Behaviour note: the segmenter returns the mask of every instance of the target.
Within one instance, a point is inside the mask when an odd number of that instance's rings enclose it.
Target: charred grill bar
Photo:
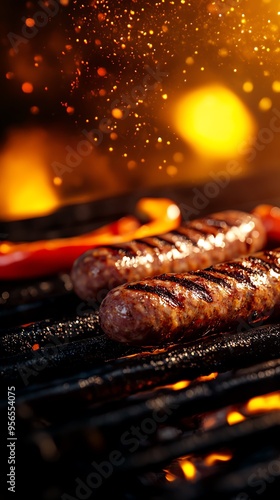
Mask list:
[[[153,391],[138,391],[129,397],[104,403],[96,397],[88,397],[84,405],[59,393],[48,396],[47,392],[36,393],[36,388],[28,388],[22,396],[18,393],[18,416],[17,423],[20,435],[19,455],[23,461],[25,454],[30,458],[23,485],[35,474],[43,491],[35,489],[37,498],[63,498],[62,494],[66,492],[74,494],[77,482],[69,480],[68,470],[86,484],[90,473],[94,472],[100,486],[93,482],[93,498],[103,498],[106,493],[117,491],[117,498],[140,498],[144,494],[150,499],[175,497],[206,498],[207,492],[224,494],[223,498],[231,498],[246,491],[255,492],[254,483],[250,478],[264,468],[268,474],[267,487],[264,498],[272,498],[278,484],[279,436],[280,412],[275,408],[268,413],[263,409],[260,413],[251,415],[243,411],[246,418],[235,425],[229,425],[224,416],[235,409],[240,411],[249,399],[280,390],[280,359],[242,369],[218,374],[212,381],[193,380],[187,388],[176,391],[172,388],[160,385]],[[194,478],[185,478],[180,475],[171,483],[166,481],[167,476],[175,477],[174,463],[182,457],[195,465],[198,476]],[[205,465],[206,458],[212,455],[222,456],[225,452],[230,454],[231,459],[225,464],[222,460],[211,467]],[[118,463],[112,464],[113,451],[117,453]],[[100,469],[106,475],[106,481],[100,473]],[[241,475],[241,482],[233,480]],[[51,496],[55,490],[58,496]],[[209,417],[212,422],[209,428]]]
[[[121,345],[109,340],[101,333],[96,333],[96,318],[64,323],[69,329],[69,335],[65,336],[61,343],[50,333],[49,344],[39,352],[30,351],[26,353],[8,357],[2,367],[2,383],[11,382],[16,383],[19,389],[36,379],[36,383],[45,383],[42,389],[35,393],[35,399],[45,395],[50,399],[52,393],[67,396],[89,397],[98,401],[127,396],[138,391],[164,384],[174,383],[181,379],[192,379],[218,370],[222,372],[257,362],[277,358],[279,354],[280,344],[280,324],[264,326],[236,334],[230,333],[220,334],[192,343],[163,348],[159,351],[149,352]],[[87,334],[95,336],[88,339],[78,341],[80,323],[88,325]],[[71,337],[71,331],[76,328],[76,337]],[[38,369],[41,360],[42,370]],[[63,324],[59,323],[59,332]]]
[[[261,411],[257,414],[247,414],[245,420],[230,426],[225,419],[226,413],[239,408],[252,398],[280,391],[280,362],[279,358],[280,325],[276,323],[233,334],[211,336],[200,341],[179,346],[166,346],[160,352],[121,346],[105,339],[98,326],[97,314],[72,320],[47,320],[20,329],[14,328],[1,337],[2,360],[1,367],[3,388],[9,381],[17,386],[17,422],[18,442],[17,451],[21,472],[18,479],[22,493],[27,490],[34,474],[37,478],[30,498],[57,500],[67,494],[77,498],[76,492],[77,484],[87,484],[87,478],[93,471],[101,486],[92,488],[92,498],[101,498],[115,490],[117,498],[140,498],[144,495],[151,499],[188,498],[207,498],[210,492],[230,499],[247,494],[249,498],[259,498],[253,478],[263,470],[268,474],[261,484],[265,487],[263,498],[274,498],[278,489],[279,437],[280,412],[274,407],[270,412]],[[32,347],[38,343],[41,356],[55,337],[54,351],[47,358],[46,366],[25,386],[19,370],[22,363],[34,369],[36,358]],[[119,465],[107,467],[110,473],[106,479],[90,464],[106,464],[113,450],[118,450]],[[205,457],[217,454],[222,456],[226,449],[232,459],[205,466]],[[181,466],[182,457],[196,469],[195,478],[184,477]],[[176,390],[175,383],[187,379],[186,388]],[[216,372],[214,380],[205,380],[200,377]],[[210,418],[216,423],[209,429],[205,423]],[[1,403],[1,414],[6,414],[4,399]],[[25,456],[29,456],[28,467],[24,466]]]

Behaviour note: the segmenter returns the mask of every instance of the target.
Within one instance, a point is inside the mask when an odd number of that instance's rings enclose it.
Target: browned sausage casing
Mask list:
[[[229,210],[212,214],[207,217],[194,220],[169,233],[115,245],[100,247],[86,252],[75,261],[71,274],[74,289],[78,296],[85,300],[102,300],[109,290],[127,282],[137,281],[147,277],[169,272],[177,273],[206,268],[216,263],[225,261],[260,250],[266,245],[266,232],[264,226],[257,216],[239,211]]]
[[[274,250],[259,252],[252,255],[225,263],[221,263],[207,269],[181,274],[165,274],[130,284],[126,284],[111,290],[102,303],[100,309],[100,321],[102,329],[111,338],[118,341],[149,346],[189,339],[204,333],[229,329],[236,329],[245,323],[252,325],[268,318],[273,313],[279,314],[280,298],[280,248]]]

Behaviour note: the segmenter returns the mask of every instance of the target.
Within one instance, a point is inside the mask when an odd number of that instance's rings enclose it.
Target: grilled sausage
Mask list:
[[[261,221],[257,216],[239,211],[230,211],[219,212],[200,219],[193,220],[177,229],[159,236],[149,237],[124,243],[120,245],[109,245],[91,250],[86,252],[77,259],[72,267],[71,276],[74,290],[78,296],[85,300],[102,300],[109,290],[124,283],[140,280],[144,278],[164,273],[179,273],[208,267],[219,262],[225,261],[260,250],[266,245],[266,231]]]
[[[110,291],[103,301],[100,308],[100,323],[103,330],[110,338],[117,341],[146,346],[156,345],[190,339],[214,331],[237,329],[245,324],[254,325],[267,319],[273,313],[279,314],[280,308],[280,248],[274,250],[259,252],[249,256],[218,264],[205,270],[199,270],[182,274],[165,274],[137,282],[120,286]]]

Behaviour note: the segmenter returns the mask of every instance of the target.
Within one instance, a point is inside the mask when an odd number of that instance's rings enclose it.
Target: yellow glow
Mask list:
[[[10,245],[6,243],[2,243],[1,245],[0,243],[0,251],[2,254],[7,253],[10,251]]]
[[[225,462],[231,460],[232,456],[232,454],[228,453],[215,453],[208,455],[205,459],[205,463],[207,466],[211,466],[218,462],[223,461]]]
[[[121,119],[123,118],[123,114],[122,110],[118,108],[114,108],[112,111],[112,116],[117,119]]]
[[[254,87],[253,83],[250,81],[246,81],[245,83],[244,81],[243,88],[244,92],[249,93],[253,91]]]
[[[177,130],[181,137],[191,144],[194,149],[202,156],[217,158],[229,158],[236,154],[240,145],[251,137],[254,131],[254,125],[253,120],[249,112],[243,103],[235,94],[225,87],[220,85],[209,85],[190,92],[179,100],[175,106],[174,123]]]
[[[233,425],[238,423],[246,419],[245,418],[241,413],[240,413],[236,411],[231,411],[227,416],[227,422],[229,425]]]
[[[176,383],[169,386],[165,386],[168,387],[169,387],[176,391],[179,390],[183,389],[189,386],[191,382],[186,380],[187,381],[180,381]]]
[[[43,215],[52,211],[57,208],[59,201],[53,183],[52,172],[45,158],[44,152],[48,146],[45,142],[46,138],[41,131],[35,131],[27,133],[15,133],[7,144],[0,156],[1,165],[0,182],[2,190],[2,194],[0,200],[0,210],[2,218],[15,219],[19,219]]]
[[[196,468],[193,463],[188,460],[183,460],[179,462],[182,470],[186,479],[191,480],[192,480],[195,478],[196,474]]]
[[[192,57],[187,57],[185,62],[186,62],[187,65],[193,65],[194,63],[194,58]]]
[[[184,155],[182,153],[178,152],[176,152],[175,154],[174,152],[173,158],[174,162],[178,163],[182,163],[184,160]]]
[[[53,183],[55,186],[59,186],[62,185],[63,182],[61,178],[59,177],[54,177],[53,179]]]
[[[280,393],[272,393],[274,394],[270,394],[253,398],[247,403],[246,408],[250,413],[268,412],[269,411],[276,410],[280,410]]]
[[[262,111],[268,111],[272,106],[272,101],[271,99],[267,97],[263,97],[259,102],[259,109]]]
[[[279,93],[280,91],[280,81],[276,80],[275,80],[272,85],[272,89],[274,92]]]
[[[218,51],[218,55],[221,57],[227,57],[228,55],[228,49],[226,48],[220,48]]]
[[[177,167],[173,165],[169,165],[166,169],[167,175],[170,175],[168,176],[172,177],[176,175],[177,175],[178,171]]]

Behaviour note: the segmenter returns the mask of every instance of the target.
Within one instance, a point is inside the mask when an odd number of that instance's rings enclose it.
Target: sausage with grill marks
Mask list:
[[[103,246],[86,252],[77,259],[72,267],[71,276],[75,293],[84,300],[102,300],[109,290],[124,283],[140,280],[144,278],[164,273],[179,273],[206,268],[216,263],[225,261],[260,250],[266,245],[266,231],[258,216],[240,211],[229,210],[212,214],[207,217],[197,219],[185,224],[173,231],[161,235],[119,244]]]
[[[100,322],[102,330],[113,340],[137,345],[150,346],[176,342],[202,336],[214,331],[237,330],[246,324],[252,326],[280,312],[280,248],[273,250],[268,250],[216,265],[207,269],[181,274],[165,274],[117,287],[109,292],[100,306]]]

